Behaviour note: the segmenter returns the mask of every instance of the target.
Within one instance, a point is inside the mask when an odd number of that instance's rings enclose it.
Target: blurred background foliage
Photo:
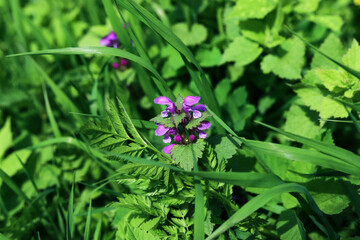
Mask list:
[[[85,232],[88,203],[92,198],[94,239],[114,239],[120,221],[127,213],[127,209],[108,205],[121,193],[131,193],[135,191],[130,183],[117,184],[113,182],[105,187],[94,188],[93,184],[115,173],[116,166],[105,166],[91,155],[72,144],[75,138],[83,139],[79,131],[89,118],[103,119],[105,115],[105,100],[119,98],[132,119],[148,120],[159,112],[160,107],[153,105],[153,99],[160,94],[148,73],[131,63],[125,69],[119,70],[110,67],[117,58],[92,55],[48,55],[5,58],[5,56],[21,52],[70,47],[99,46],[99,40],[115,28],[112,24],[103,2],[98,0],[2,0],[0,4],[0,69],[0,231],[13,239],[36,239],[39,232],[44,240],[56,235],[60,240],[67,236],[66,229],[72,182],[75,181],[74,196],[75,235],[79,237]],[[157,0],[153,1],[137,1],[177,35],[192,52],[205,72],[219,106],[218,114],[238,135],[253,139],[299,146],[280,134],[269,131],[252,121],[257,120],[299,135],[339,146],[359,153],[359,134],[355,134],[355,125],[331,119],[349,118],[349,112],[332,97],[337,97],[350,104],[359,102],[359,80],[339,70],[337,66],[307,47],[304,42],[289,32],[284,26],[288,26],[305,39],[333,58],[360,72],[358,43],[352,39],[360,39],[360,9],[356,1],[346,0],[329,1],[311,0],[245,0],[229,1],[221,0],[183,1]],[[184,96],[201,94],[178,51],[162,39],[130,13],[114,2],[114,7],[120,10],[125,22],[118,22],[116,27],[131,29],[153,65],[165,80],[175,96],[180,93]],[[340,204],[328,209],[327,214],[342,214],[338,221],[340,225],[347,221],[346,212],[341,212],[349,205],[345,197],[338,195]],[[244,152],[241,158],[250,160],[248,164],[240,167],[231,160],[227,168],[244,171],[254,168],[253,157]],[[153,131],[142,127],[141,132],[159,149],[163,146],[161,140],[153,136]],[[277,169],[277,175],[287,175],[289,169],[298,169],[301,165],[285,163]],[[348,227],[343,229],[350,236],[357,230],[351,221]],[[337,86],[329,85],[328,78],[339,74]],[[289,208],[294,204],[291,200],[282,200]],[[119,39],[123,44],[121,48],[128,50],[124,39]],[[313,174],[316,169],[306,169],[306,174]],[[293,219],[291,214],[281,216]],[[317,182],[311,182],[313,188]]]

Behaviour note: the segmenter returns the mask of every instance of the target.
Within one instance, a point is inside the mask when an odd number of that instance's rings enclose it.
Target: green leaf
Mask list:
[[[287,78],[285,79],[293,80],[301,78],[301,71],[303,66],[305,62],[305,46],[303,42],[299,39],[295,38],[292,38],[287,40],[280,45],[281,49],[278,51],[278,55],[269,54],[262,60],[261,64],[261,68],[263,73],[267,74],[271,72],[278,76],[282,78]]]
[[[338,61],[340,61],[342,57],[344,54],[344,49],[340,40],[336,35],[332,34],[330,34],[321,45],[319,49],[321,51],[326,54],[330,57]],[[322,55],[320,53],[316,52],[312,60],[311,64],[311,68],[313,69],[317,68],[326,69],[335,69],[339,66],[333,62],[330,61]]]
[[[173,122],[172,117],[169,117],[163,118],[160,113],[160,115],[157,116],[149,120],[150,121],[163,125],[168,128],[170,128],[174,127],[174,123]]]
[[[316,11],[317,7],[318,8],[320,0],[299,0],[297,5],[294,7],[294,11],[300,13],[310,13]]]
[[[311,15],[309,18],[310,21],[312,21],[317,24],[321,25],[334,31],[340,31],[341,28],[343,24],[343,21],[341,17],[337,15]]]
[[[294,240],[303,240],[298,224],[297,217],[295,211],[291,210],[287,210],[283,212],[282,212],[279,217],[276,226],[277,231],[280,236],[280,239],[285,240],[291,239]]]
[[[198,159],[202,157],[204,149],[205,149],[205,143],[202,139],[198,139],[196,143],[191,143],[188,145],[176,145],[172,148],[171,153],[171,155],[175,162],[179,164],[181,167],[187,171],[189,171],[194,168],[193,152],[196,159]]]
[[[314,70],[318,76],[321,80],[324,85],[328,90],[332,92],[336,92],[335,90],[338,88],[346,88],[348,87],[344,81],[346,77],[345,77],[343,72],[337,70],[325,69],[316,69]]]
[[[172,120],[176,127],[178,127],[178,126],[186,116],[186,113],[182,112],[184,113],[178,114],[173,114],[171,117]]]
[[[233,9],[232,14],[231,12],[230,17],[234,17],[239,18],[242,20],[245,20],[251,18],[263,19],[268,13],[275,9],[275,8],[277,4],[277,0],[237,0],[236,4]]]
[[[318,114],[310,110],[306,107],[302,105],[294,103],[290,108],[289,111],[285,113],[286,119],[284,126],[284,130],[288,132],[309,138],[315,138],[320,135],[324,131],[322,131],[318,121]]]
[[[1,161],[0,162],[0,167],[5,173],[11,177],[17,173],[17,172],[23,168],[21,164],[18,160],[17,157],[19,157],[23,160],[24,164],[26,163],[31,153],[31,151],[27,149],[23,149],[14,152],[9,155],[4,159]]]
[[[258,44],[248,40],[241,36],[234,39],[225,50],[221,60],[220,64],[224,64],[226,62],[234,62],[238,66],[244,66],[252,62],[262,53],[262,49]]]
[[[215,91],[215,95],[218,101],[220,106],[224,105],[226,102],[231,89],[231,82],[227,79],[223,79],[217,84],[214,91]]]
[[[200,125],[202,121],[203,121],[207,118],[212,116],[209,112],[205,111],[206,112],[202,112],[202,114],[200,118],[194,119],[194,118],[186,125],[186,129],[192,129]]]
[[[358,71],[360,71],[360,47],[358,42],[357,42],[355,38],[352,43],[351,47],[344,56],[343,55],[342,61],[346,66]]]
[[[130,138],[129,137],[122,122],[116,107],[114,103],[110,101],[108,103],[108,108],[107,113],[111,123],[116,132],[122,137],[126,139],[126,138]]]
[[[5,152],[12,144],[12,138],[11,123],[11,119],[9,118],[6,119],[5,123],[0,130],[0,137],[2,144],[0,144],[0,160],[1,160]]]
[[[183,44],[190,46],[197,45],[205,41],[207,37],[207,29],[201,24],[196,23],[190,26],[189,28],[187,23],[183,22],[184,23],[178,23],[172,26],[172,29],[175,34],[185,43]]]
[[[236,154],[237,150],[241,147],[242,142],[240,140],[229,135],[225,136],[220,136],[213,138],[212,138],[208,141],[213,145],[215,145],[214,148],[215,151],[218,159],[220,160],[224,159],[228,159],[232,158],[232,156]]]
[[[175,104],[175,105],[178,110],[182,109],[184,99],[179,93],[176,99]]]
[[[200,65],[203,67],[212,67],[217,65],[220,63],[222,56],[220,50],[215,45],[213,48],[209,49],[203,48],[199,48],[197,52],[196,53],[196,57],[199,61]]]
[[[302,100],[305,105],[309,107],[313,110],[320,112],[320,118],[327,119],[332,117],[339,118],[344,118],[348,117],[348,113],[345,108],[343,104],[335,100],[330,96],[324,94],[321,90],[316,87],[300,87],[294,90]]]

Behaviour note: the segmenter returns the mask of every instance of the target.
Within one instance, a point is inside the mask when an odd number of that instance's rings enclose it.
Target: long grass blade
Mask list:
[[[92,207],[92,201],[90,200],[88,211],[88,213],[86,221],[86,225],[84,235],[84,240],[90,240],[91,236],[90,232],[91,228],[91,223]]]

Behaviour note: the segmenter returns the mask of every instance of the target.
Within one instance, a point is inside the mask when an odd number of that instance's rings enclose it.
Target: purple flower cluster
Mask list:
[[[196,96],[188,96],[183,99],[178,97],[176,104],[167,97],[163,96],[160,96],[153,101],[157,104],[166,105],[166,109],[161,112],[160,116],[152,119],[158,127],[155,131],[155,136],[163,136],[163,142],[168,143],[175,142],[163,148],[164,153],[170,154],[172,148],[177,144],[183,144],[187,145],[191,142],[195,142],[197,138],[205,139],[208,135],[203,131],[211,127],[211,123],[202,119],[209,115],[204,116],[204,114],[207,110],[205,106],[201,104],[195,105],[200,101],[200,97]],[[189,128],[191,121],[197,121],[193,128]],[[178,122],[174,121],[178,118]]]
[[[112,30],[107,36],[103,37],[100,41],[100,45],[103,46],[115,48],[118,48],[119,46],[119,41],[117,35]],[[115,62],[112,64],[113,68],[118,69],[124,69],[127,67],[128,63],[129,62],[125,59],[121,59],[120,62]]]

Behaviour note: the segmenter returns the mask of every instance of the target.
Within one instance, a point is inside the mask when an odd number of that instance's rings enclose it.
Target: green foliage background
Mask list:
[[[357,239],[360,235],[359,215],[360,211],[359,185],[360,167],[359,147],[360,57],[360,8],[358,1],[282,0],[184,1],[78,0],[5,0],[0,2],[0,131],[0,239],[268,239]],[[153,103],[153,99],[162,95],[174,99],[178,94],[200,96],[202,103],[208,106],[213,126],[207,133],[211,138],[186,146],[177,146],[170,157],[160,151],[164,145],[160,137],[154,136],[155,125],[149,120],[160,113],[162,107]],[[99,47],[99,40],[114,29],[121,43],[121,49]],[[130,59],[128,67],[120,71],[110,66],[120,58]]]

